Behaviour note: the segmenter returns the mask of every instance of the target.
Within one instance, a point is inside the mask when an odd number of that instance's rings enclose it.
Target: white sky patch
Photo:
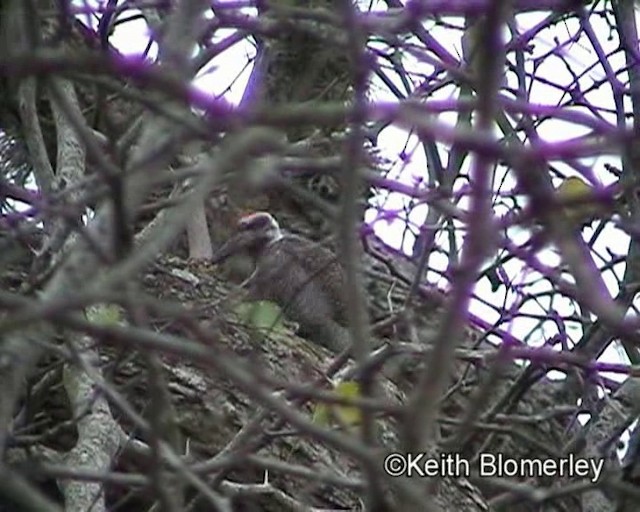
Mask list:
[[[242,40],[234,45],[231,49],[221,53],[209,62],[197,75],[194,84],[199,90],[217,97],[223,96],[232,103],[238,104],[242,98],[245,89],[253,66],[253,60],[256,54],[255,46],[247,40]],[[214,42],[218,42],[232,34],[232,30],[219,30]]]
[[[123,55],[132,56],[145,56],[152,60],[156,60],[158,49],[157,45],[154,41],[150,46],[150,35],[148,27],[143,18],[137,18],[122,24],[118,24],[115,28],[113,34],[109,40]],[[128,13],[129,15],[142,14],[133,10]]]

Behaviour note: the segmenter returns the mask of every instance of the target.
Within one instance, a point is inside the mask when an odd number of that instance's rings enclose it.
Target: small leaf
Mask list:
[[[329,426],[331,417],[329,408],[327,403],[321,403],[314,405],[313,412],[312,423],[322,426]]]
[[[312,420],[315,424],[322,425],[328,425],[331,423],[335,423],[341,426],[350,427],[360,425],[362,421],[362,412],[360,407],[341,404],[334,404],[320,403],[315,406]],[[361,396],[361,391],[359,383],[355,381],[343,381],[333,388],[339,398],[347,400],[354,399],[359,399]]]
[[[335,405],[335,414],[340,423],[348,426],[359,425],[362,420],[362,412],[360,407],[343,405]],[[356,399],[361,398],[361,391],[359,383],[354,381],[346,381],[339,383],[336,387],[336,392],[339,397],[346,399]]]
[[[492,292],[497,292],[500,287],[503,284],[499,276],[495,266],[493,266],[485,271],[485,277],[489,280],[491,287]]]
[[[123,323],[120,307],[112,304],[96,304],[86,308],[86,315],[88,320],[96,324],[103,325],[118,325]]]
[[[256,301],[254,302],[244,302],[239,304],[236,308],[236,314],[240,317],[242,321],[257,329],[272,330],[282,329],[282,314],[278,305],[270,301]]]
[[[243,323],[250,323],[251,311],[254,303],[248,302],[241,302],[236,304],[233,310],[235,313]]]

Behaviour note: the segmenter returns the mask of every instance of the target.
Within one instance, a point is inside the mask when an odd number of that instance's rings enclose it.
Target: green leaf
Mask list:
[[[360,407],[343,404],[333,404],[319,403],[314,408],[313,419],[313,423],[320,425],[328,425],[334,422],[340,426],[351,427],[360,425],[362,421],[362,412]],[[336,385],[334,389],[336,395],[340,398],[345,400],[358,399],[362,396],[359,383],[355,381],[344,381]]]
[[[236,313],[241,319],[245,323],[257,329],[264,330],[277,330],[282,328],[282,313],[280,307],[272,301],[255,301],[253,302],[244,302],[239,304],[236,308]]]
[[[119,325],[123,323],[123,319],[121,314],[121,310],[119,306],[111,304],[96,304],[86,308],[86,313],[87,319],[93,323],[101,325]]]

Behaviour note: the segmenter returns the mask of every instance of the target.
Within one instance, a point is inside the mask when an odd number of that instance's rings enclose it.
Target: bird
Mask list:
[[[577,176],[570,176],[563,179],[558,186],[553,189],[553,198],[556,209],[551,219],[534,218],[535,226],[532,236],[522,248],[532,253],[536,253],[553,242],[549,226],[549,222],[557,223],[561,218],[565,223],[568,234],[581,238],[581,231],[597,220],[605,220],[611,216],[616,209],[616,204],[619,200],[620,192],[617,186],[610,186],[599,190],[596,186],[588,183],[583,179]]]
[[[575,176],[571,176],[564,179],[555,189],[554,193],[555,197],[562,206],[562,212],[570,223],[571,227],[579,229],[599,218],[603,218],[608,214],[612,204],[607,204],[598,197],[596,188],[579,177]]]
[[[245,283],[250,301],[266,300],[277,304],[287,318],[299,324],[298,334],[338,354],[349,347],[350,339],[347,325],[345,292],[346,280],[344,269],[333,252],[320,244],[303,237],[283,231],[272,214],[260,210],[239,218],[234,234],[214,253],[212,260],[215,265],[221,263],[233,255],[242,254],[249,256],[255,269]]]

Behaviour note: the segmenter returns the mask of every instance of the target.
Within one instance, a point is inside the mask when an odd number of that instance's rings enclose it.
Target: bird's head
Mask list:
[[[213,263],[219,263],[225,260],[233,254],[242,253],[250,255],[254,259],[258,257],[262,250],[271,243],[278,240],[283,236],[280,228],[277,222],[273,216],[266,212],[256,212],[243,216],[238,220],[235,233],[227,240],[213,256]]]

